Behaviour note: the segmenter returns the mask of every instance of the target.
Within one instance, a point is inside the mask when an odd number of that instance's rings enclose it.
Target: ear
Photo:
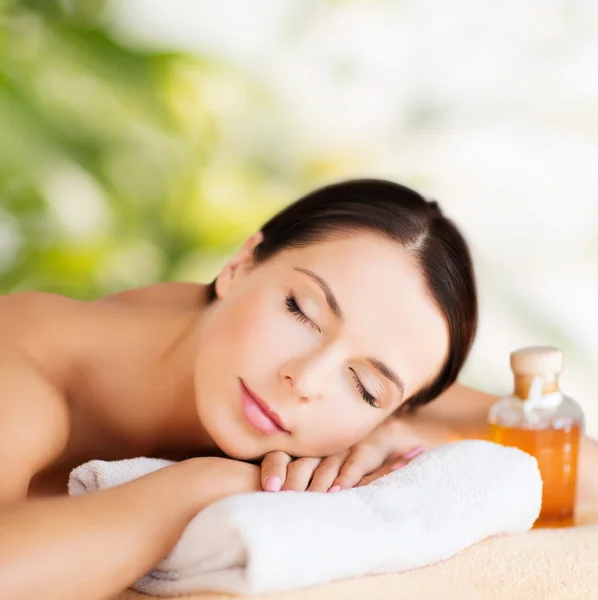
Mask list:
[[[254,266],[253,254],[255,249],[263,240],[263,234],[259,230],[246,240],[240,249],[225,265],[216,279],[215,286],[216,294],[218,298],[225,298],[239,279]]]

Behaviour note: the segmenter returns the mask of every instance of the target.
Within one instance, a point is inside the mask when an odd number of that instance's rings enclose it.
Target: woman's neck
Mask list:
[[[199,420],[195,402],[194,366],[199,334],[205,314],[205,302],[198,286],[179,287],[161,284],[159,298],[155,298],[155,289],[134,290],[126,299],[116,299],[100,306],[85,339],[94,340],[86,359],[86,366],[72,383],[73,412],[78,424],[75,429],[88,432],[73,440],[73,452],[84,457],[90,454],[92,458],[105,454],[110,460],[142,455],[179,459],[195,455],[217,455],[221,453]]]
[[[163,447],[156,449],[163,454],[173,454],[177,458],[201,455],[222,455],[199,419],[196,406],[194,372],[195,357],[202,321],[205,315],[205,307],[201,306],[194,312],[185,317],[177,327],[173,328],[171,337],[157,361],[151,377],[156,389],[161,390],[154,399],[158,404],[156,414],[159,418],[157,424],[157,438]]]

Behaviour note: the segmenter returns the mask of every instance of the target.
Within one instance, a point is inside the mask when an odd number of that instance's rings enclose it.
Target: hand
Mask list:
[[[431,446],[431,440],[422,434],[415,428],[402,422],[395,417],[391,417],[376,428],[362,441],[347,451],[323,458],[293,458],[281,451],[270,452],[264,458],[261,465],[261,486],[266,491],[278,491],[282,490],[335,492],[358,485],[364,485],[394,470],[403,466],[420,453]]]
[[[410,461],[423,452],[423,450],[419,447],[417,447],[399,458],[392,457],[383,464],[377,469],[365,476],[357,483],[355,487],[359,487],[367,485],[372,482],[389,474],[394,471],[406,466]]]
[[[260,483],[260,470],[259,466],[242,461],[219,457],[198,457],[186,460],[178,464],[186,469],[185,479],[195,483],[194,488],[199,504],[197,511],[216,501],[232,495],[249,492],[262,491]]]

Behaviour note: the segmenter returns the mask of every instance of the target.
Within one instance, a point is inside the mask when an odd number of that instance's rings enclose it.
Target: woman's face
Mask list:
[[[361,440],[412,395],[432,381],[441,369],[449,349],[448,328],[440,311],[430,297],[413,258],[401,245],[370,233],[354,233],[298,249],[284,250],[259,266],[251,265],[252,248],[260,241],[260,234],[253,236],[223,270],[217,281],[218,300],[205,311],[195,369],[196,400],[199,418],[214,442],[230,457],[252,460],[276,449],[292,455],[321,457],[345,450]]]

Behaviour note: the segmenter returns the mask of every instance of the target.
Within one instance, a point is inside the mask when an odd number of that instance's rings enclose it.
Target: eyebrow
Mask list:
[[[332,291],[325,280],[310,270],[298,267],[294,267],[295,270],[308,276],[316,282],[322,290],[325,296],[328,305],[331,311],[339,321],[343,321],[344,317],[337,301]]]
[[[401,395],[401,400],[404,396],[404,390],[405,388],[403,380],[392,370],[386,365],[382,362],[376,359],[368,358],[367,361],[383,375],[397,386],[399,390]]]
[[[295,270],[308,276],[317,283],[324,293],[327,303],[331,311],[338,320],[343,321],[344,317],[339,305],[332,291],[325,280],[311,270],[298,267],[294,267]],[[403,380],[389,367],[381,361],[373,358],[367,358],[368,363],[381,373],[385,377],[397,386],[401,394],[403,398],[405,388]]]

